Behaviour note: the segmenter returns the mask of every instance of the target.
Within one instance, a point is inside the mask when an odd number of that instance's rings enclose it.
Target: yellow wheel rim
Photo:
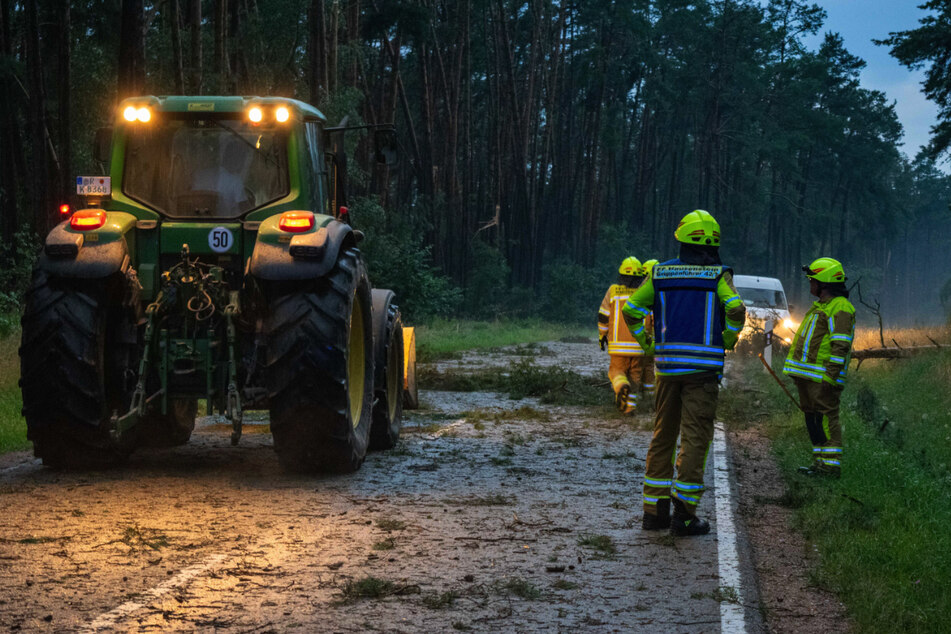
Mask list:
[[[397,403],[397,399],[401,397],[400,391],[402,386],[402,376],[398,356],[401,351],[395,341],[389,346],[386,373],[386,388],[388,412],[388,420],[392,421],[396,417]]]
[[[349,409],[352,423],[355,429],[359,424],[361,417],[364,400],[366,373],[365,327],[363,316],[363,305],[359,297],[355,295],[350,321],[350,332],[348,350],[348,381]]]

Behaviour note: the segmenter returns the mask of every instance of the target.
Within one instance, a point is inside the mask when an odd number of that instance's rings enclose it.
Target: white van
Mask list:
[[[734,275],[733,282],[746,307],[746,324],[740,335],[740,340],[752,340],[756,334],[764,333],[766,322],[771,321],[774,336],[789,344],[798,325],[792,320],[782,284],[777,278],[746,275]]]

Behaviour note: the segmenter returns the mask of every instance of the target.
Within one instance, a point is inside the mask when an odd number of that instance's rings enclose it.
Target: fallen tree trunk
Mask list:
[[[858,360],[873,359],[886,359],[907,358],[922,352],[941,349],[944,346],[934,345],[928,345],[926,346],[890,347],[871,348],[860,350],[854,350],[852,353],[852,359]]]

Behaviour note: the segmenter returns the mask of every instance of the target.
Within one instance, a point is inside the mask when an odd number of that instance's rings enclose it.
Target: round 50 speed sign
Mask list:
[[[227,253],[234,244],[234,238],[232,232],[227,227],[219,226],[212,229],[208,235],[208,243],[210,248],[217,253]]]

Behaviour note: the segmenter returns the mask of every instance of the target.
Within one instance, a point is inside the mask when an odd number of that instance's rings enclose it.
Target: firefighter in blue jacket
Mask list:
[[[631,332],[647,354],[654,353],[657,378],[655,427],[647,456],[645,475],[643,530],[668,529],[675,535],[701,535],[710,532],[709,522],[696,516],[696,509],[704,490],[704,469],[714,430],[714,420],[725,349],[733,349],[745,320],[745,308],[732,282],[732,270],[721,263],[719,255],[720,233],[718,224],[710,213],[696,209],[685,216],[675,231],[675,238],[681,243],[680,257],[654,266],[651,276],[632,294],[622,310]],[[652,311],[654,316],[653,336],[646,331],[643,321]],[[675,478],[673,456],[679,434],[681,438]]]

